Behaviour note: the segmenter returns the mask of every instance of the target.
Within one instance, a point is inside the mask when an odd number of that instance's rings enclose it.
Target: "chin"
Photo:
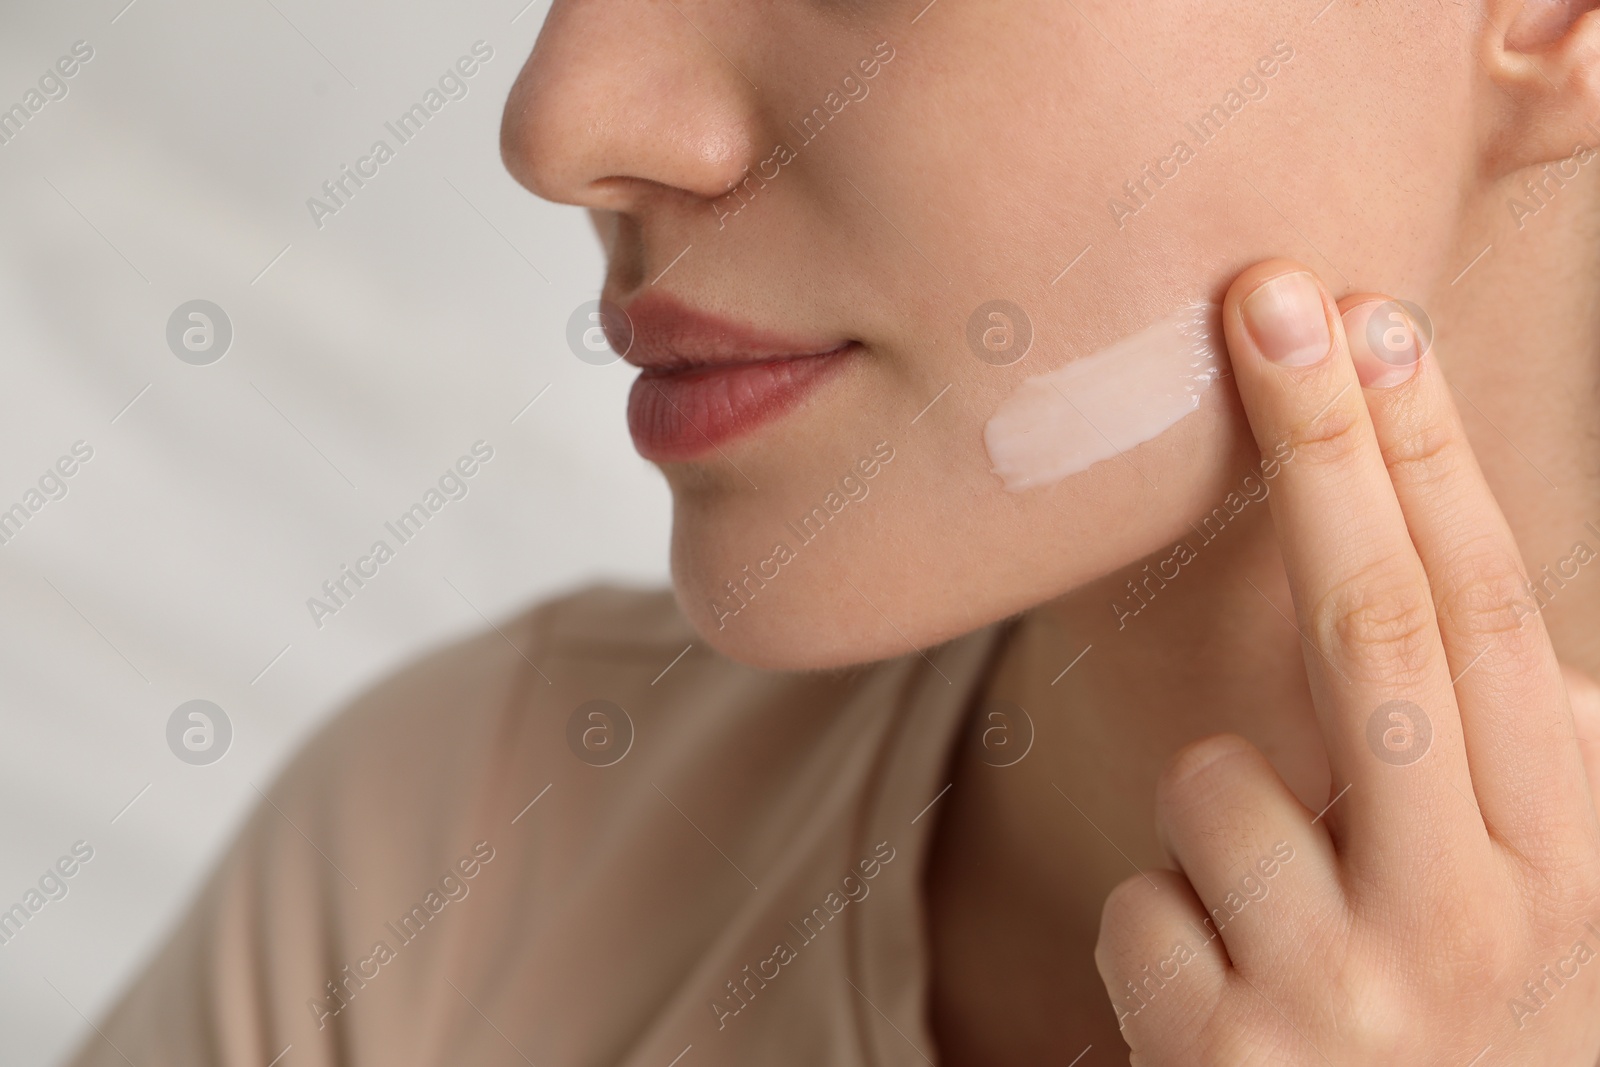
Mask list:
[[[761,494],[738,491],[733,482],[704,483],[679,470],[669,475],[675,499],[672,547],[672,579],[680,608],[702,638],[722,655],[769,671],[841,669],[923,651],[1078,590],[1166,548],[1224,496],[1254,455],[1233,397],[1220,396],[1164,436],[1137,448],[1126,457],[1149,475],[1149,482],[1121,460],[1102,463],[1049,488],[1011,493],[977,460],[962,462],[956,449],[904,448],[874,480],[869,498],[844,504],[835,520],[815,536],[798,522],[821,492],[784,492],[783,484],[817,485],[815,473],[766,467]],[[784,448],[782,455],[815,457],[829,448],[815,441],[809,448]],[[840,457],[828,456],[818,470],[833,470]]]
[[[823,554],[797,555],[768,581],[744,567],[753,565],[717,544],[692,525],[674,522],[672,581],[680,608],[700,636],[721,655],[758,669],[792,671],[840,669],[912,653],[912,641],[920,648],[960,634],[959,627],[939,636],[914,625],[902,636],[845,582],[846,577],[867,596],[875,595],[862,586],[861,574],[848,575]],[[737,577],[734,591],[728,586]]]

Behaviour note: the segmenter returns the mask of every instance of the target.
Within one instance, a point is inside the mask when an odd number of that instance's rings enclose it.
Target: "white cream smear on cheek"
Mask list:
[[[985,426],[984,439],[993,470],[1008,491],[1017,492],[1048,486],[1159,436],[1198,408],[1202,395],[1223,374],[1226,363],[1218,305],[1205,303],[1189,305],[1172,315],[1101,350],[1024,381],[1000,406]]]

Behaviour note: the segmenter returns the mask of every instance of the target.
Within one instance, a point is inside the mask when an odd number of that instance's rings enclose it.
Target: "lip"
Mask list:
[[[638,453],[652,462],[684,462],[702,458],[730,440],[747,435],[785,415],[833,375],[860,346],[851,340],[786,337],[691,308],[663,294],[651,293],[629,303],[624,320],[602,319],[613,346],[642,371],[631,390],[628,406],[629,429]]]

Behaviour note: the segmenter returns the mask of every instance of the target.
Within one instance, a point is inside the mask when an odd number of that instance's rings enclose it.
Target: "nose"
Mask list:
[[[601,210],[633,212],[664,188],[708,201],[724,194],[750,164],[758,123],[755,88],[735,65],[738,41],[725,32],[731,21],[717,16],[718,0],[556,0],[533,50],[509,96],[502,121],[501,148],[506,167],[519,182],[542,198]],[[723,28],[723,39],[715,43],[701,31],[713,33]]]

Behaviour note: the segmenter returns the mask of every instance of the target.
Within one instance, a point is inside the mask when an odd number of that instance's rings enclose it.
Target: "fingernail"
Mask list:
[[[1391,388],[1412,378],[1422,355],[1416,328],[1409,315],[1397,301],[1359,305],[1343,315],[1351,355],[1362,386],[1368,388]]]
[[[1276,277],[1261,285],[1247,296],[1240,308],[1244,323],[1262,356],[1282,366],[1300,367],[1312,365],[1327,357],[1331,350],[1331,338],[1318,285],[1308,273],[1296,272]]]

